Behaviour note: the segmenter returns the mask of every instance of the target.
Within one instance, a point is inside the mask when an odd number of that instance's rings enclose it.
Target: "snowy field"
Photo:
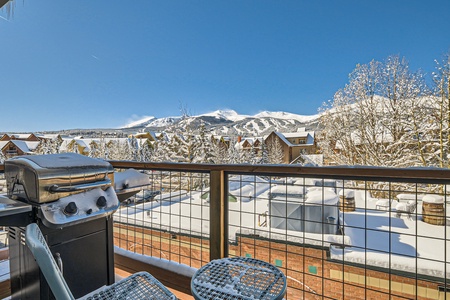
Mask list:
[[[434,276],[443,277],[446,269],[450,279],[450,266],[447,258],[450,257],[450,233],[445,226],[430,225],[421,221],[421,217],[413,215],[409,218],[405,214],[399,219],[394,211],[376,210],[376,199],[366,196],[361,192],[355,192],[356,207],[366,207],[367,209],[358,208],[353,212],[339,213],[340,223],[346,235],[309,233],[291,230],[271,228],[269,219],[266,224],[261,224],[269,210],[270,191],[285,190],[289,193],[312,193],[301,187],[295,191],[290,191],[285,184],[275,185],[269,184],[263,179],[248,175],[244,180],[230,181],[229,187],[230,193],[236,196],[237,202],[229,202],[229,240],[234,243],[237,234],[251,234],[282,241],[286,241],[326,247],[330,247],[331,258],[346,261]],[[205,193],[178,191],[170,194],[163,194],[159,197],[160,201],[156,201],[122,207],[114,216],[115,221],[166,230],[176,233],[181,233],[209,237],[209,199],[205,199]],[[308,205],[306,197],[294,199],[300,203]],[[394,200],[390,203],[393,208],[398,203]],[[416,211],[421,212],[423,207],[419,204]],[[312,189],[316,195],[318,189]],[[323,189],[327,194],[330,189]],[[274,199],[281,197],[278,193]],[[287,201],[294,200],[286,197]]]

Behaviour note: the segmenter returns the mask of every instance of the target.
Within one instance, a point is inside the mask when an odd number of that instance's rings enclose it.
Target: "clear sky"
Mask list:
[[[200,114],[220,109],[233,109],[242,114],[255,114],[263,110],[282,111],[305,115],[315,114],[322,103],[332,98],[335,92],[347,83],[349,74],[357,63],[368,63],[371,59],[384,60],[388,55],[396,54],[407,58],[413,70],[421,69],[430,74],[434,68],[434,61],[450,51],[450,0],[384,0],[368,1],[296,0],[292,1],[240,0],[178,0],[137,0],[133,1],[79,0],[15,0],[14,15],[7,20],[6,10],[0,11],[0,132],[42,131],[81,128],[116,128],[140,116],[166,117],[180,115],[180,107],[186,108],[190,114]]]

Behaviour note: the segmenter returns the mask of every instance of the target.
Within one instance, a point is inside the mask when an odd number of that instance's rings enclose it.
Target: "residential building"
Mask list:
[[[273,148],[277,144],[281,147],[282,157],[282,163],[289,164],[298,159],[301,155],[316,154],[317,150],[317,146],[314,131],[306,131],[306,128],[300,128],[299,131],[290,133],[285,133],[274,131],[263,141],[267,145],[268,149]]]

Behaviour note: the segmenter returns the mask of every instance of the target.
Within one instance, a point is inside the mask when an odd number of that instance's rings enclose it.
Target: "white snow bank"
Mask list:
[[[307,193],[309,193],[315,191],[321,192],[324,191],[328,191],[334,193],[335,191],[335,189],[334,188],[326,187],[319,187],[313,186],[315,187],[308,187],[307,189]]]
[[[348,189],[344,189],[346,190],[342,190],[339,192],[339,196],[342,196],[346,198],[353,198],[355,197],[355,193],[354,190]]]
[[[264,192],[268,190],[270,186],[265,184],[260,184],[255,186],[252,184],[247,184],[240,189],[233,191],[229,192],[234,196],[239,197],[240,200],[244,202],[248,202],[250,201]]]
[[[306,244],[315,246],[328,247],[332,244],[347,245],[352,245],[351,238],[348,236],[337,235],[331,234],[327,234],[304,232],[282,229],[262,227],[258,229],[250,229],[242,228],[235,232],[238,234],[257,236],[273,240],[284,242],[303,244]]]
[[[185,190],[180,190],[172,192],[156,195],[154,199],[157,201],[171,201],[171,202],[184,200],[185,196],[189,193]]]
[[[326,205],[336,205],[338,202],[338,196],[333,192],[327,189],[325,190],[317,190],[310,192],[306,195],[306,198],[305,203],[313,204]]]
[[[114,245],[114,252],[117,254],[128,257],[135,260],[155,266],[172,272],[183,276],[192,277],[197,270],[197,269],[186,265],[160,258],[153,257],[135,253],[118,247]]]
[[[422,199],[423,202],[428,203],[443,204],[444,202],[444,201],[443,197],[436,195],[425,195]]]
[[[397,195],[396,198],[401,201],[404,200],[423,200],[421,199],[425,196],[423,195],[413,193],[409,194],[403,193]]]
[[[279,185],[271,187],[271,192],[274,196],[274,194],[291,195],[304,195],[306,192],[306,190],[304,186],[286,185]]]

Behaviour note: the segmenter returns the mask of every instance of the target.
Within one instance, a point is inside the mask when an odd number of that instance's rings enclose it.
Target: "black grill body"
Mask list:
[[[55,257],[58,253],[63,263],[63,275],[69,287],[76,298],[80,297],[102,286],[114,283],[114,262],[113,239],[113,229],[112,218],[101,218],[61,229],[51,229],[38,222],[39,226],[45,237],[51,251]],[[25,244],[24,235],[25,227],[9,227],[11,299],[55,299],[31,252]]]

